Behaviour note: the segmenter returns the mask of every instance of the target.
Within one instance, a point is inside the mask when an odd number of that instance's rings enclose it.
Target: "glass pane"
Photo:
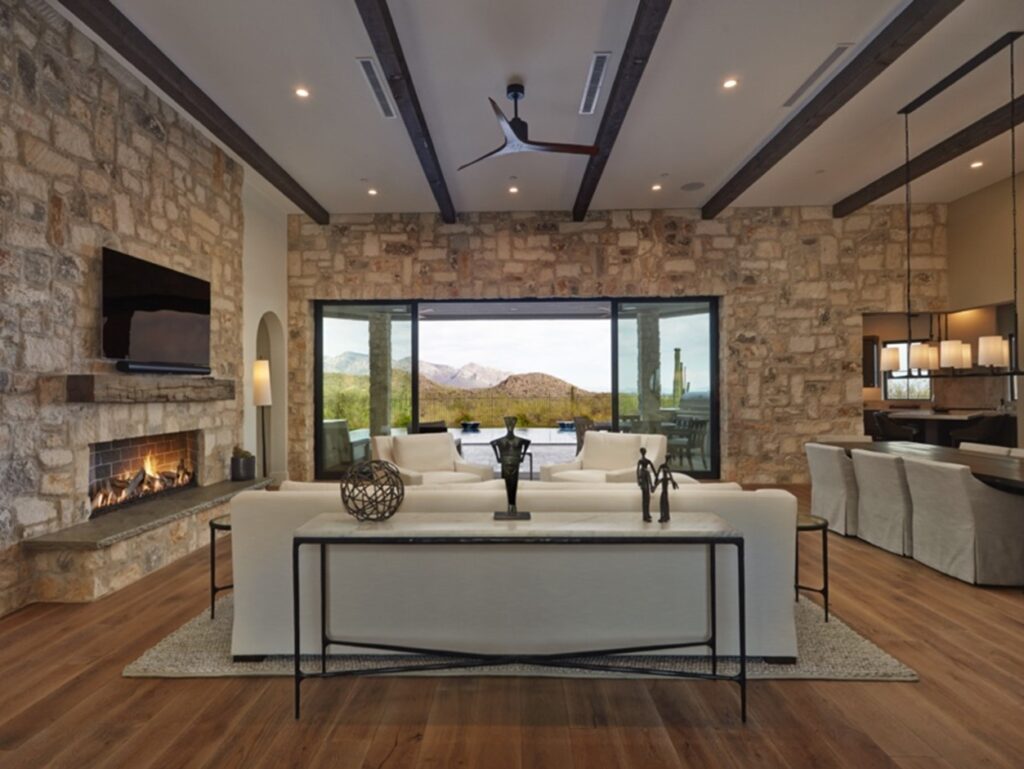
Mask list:
[[[329,305],[324,307],[321,330],[322,350],[321,368],[322,408],[319,421],[320,445],[318,477],[334,477],[352,463],[369,458],[369,436],[404,431],[410,425],[412,412],[411,364],[411,307],[407,305]]]
[[[709,472],[715,470],[710,446],[717,427],[712,401],[714,383],[712,379],[712,323],[716,323],[710,303],[695,301],[671,302],[624,302],[620,305],[618,327],[618,392],[619,426],[622,431],[665,434],[668,440],[669,460],[673,468],[687,472]]]
[[[885,392],[886,399],[893,400],[932,400],[932,380],[927,378],[906,378],[908,373],[908,348],[906,342],[891,342],[885,344],[885,348],[894,348],[898,350],[899,356],[899,370],[892,372],[886,381]],[[909,373],[916,375],[926,373],[924,370],[912,369]],[[910,346],[917,347],[920,343],[915,342]]]

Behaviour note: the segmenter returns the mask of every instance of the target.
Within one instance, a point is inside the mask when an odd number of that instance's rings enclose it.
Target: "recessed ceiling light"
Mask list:
[[[300,98],[306,98],[310,96],[310,92],[307,88],[299,86],[295,90],[295,95]]]
[[[516,194],[519,192],[519,188],[516,186],[510,186],[507,191],[511,194]]]
[[[662,185],[658,183],[656,183],[652,185],[651,190],[656,192],[661,190],[662,189]]]
[[[970,164],[970,168],[975,169],[982,167],[984,165],[983,161],[975,161]]]
[[[378,190],[375,188],[370,188],[367,190],[367,194],[371,196],[375,196],[378,194]]]
[[[738,81],[734,78],[728,78],[723,83],[723,88],[728,89],[733,89],[738,85]]]

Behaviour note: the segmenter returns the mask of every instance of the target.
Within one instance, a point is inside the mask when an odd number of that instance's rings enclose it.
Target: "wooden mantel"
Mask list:
[[[198,402],[231,400],[235,398],[235,380],[205,377],[166,375],[146,375],[111,373],[97,374],[68,374],[52,378],[56,392],[62,390],[67,403],[109,403],[113,404],[175,402]]]

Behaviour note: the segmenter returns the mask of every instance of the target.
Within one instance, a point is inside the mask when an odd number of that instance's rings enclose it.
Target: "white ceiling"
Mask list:
[[[379,114],[355,60],[374,53],[352,0],[116,0],[115,4],[326,208],[333,212],[434,211],[435,204],[400,118],[387,121]],[[459,173],[456,167],[499,145],[501,136],[486,99],[492,97],[511,114],[503,89],[510,78],[522,79],[528,94],[520,109],[534,139],[590,143],[594,138],[636,7],[635,0],[391,0],[389,5],[457,211],[571,209],[587,159],[581,157],[521,154],[488,160]],[[593,201],[594,209],[699,206],[799,107],[783,108],[783,102],[839,42],[855,44],[832,69],[838,69],[906,4],[903,0],[675,0]],[[1024,3],[1019,0],[968,0],[739,198],[737,205],[831,204],[901,163],[904,136],[898,109],[1007,30],[1024,29]],[[1007,57],[1005,51],[912,116],[912,144],[918,152],[1009,100]],[[926,176],[914,185],[914,200],[949,201],[1008,176],[1009,143],[1005,136]],[[604,50],[614,53],[596,115],[580,116],[577,110],[592,53]],[[1024,92],[1024,43],[1018,46],[1018,84]],[[726,92],[720,85],[729,75],[739,79],[740,87]],[[697,192],[683,192],[679,186],[697,180],[706,186]],[[292,92],[301,83],[313,93],[301,101]],[[986,161],[979,171],[967,167],[974,158]],[[520,194],[506,192],[514,174]],[[369,185],[381,191],[375,198],[366,194]]]

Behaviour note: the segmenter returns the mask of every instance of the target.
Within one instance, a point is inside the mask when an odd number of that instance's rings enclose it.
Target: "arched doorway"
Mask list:
[[[256,343],[256,359],[269,360],[272,405],[265,407],[263,414],[257,413],[256,441],[258,465],[262,471],[264,430],[267,443],[267,475],[280,481],[287,478],[287,363],[284,327],[276,313],[268,311],[260,319],[257,330]]]

